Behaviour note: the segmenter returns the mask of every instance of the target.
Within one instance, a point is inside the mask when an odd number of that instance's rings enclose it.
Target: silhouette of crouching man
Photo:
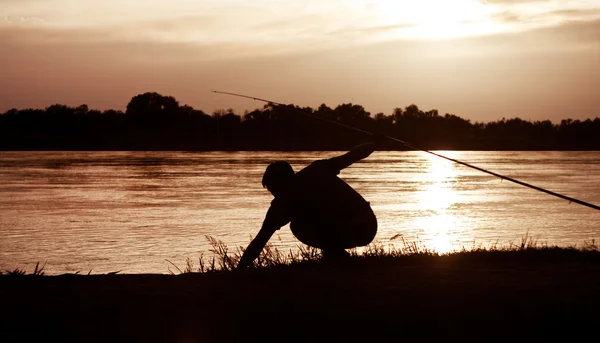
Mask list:
[[[367,143],[358,146],[343,155],[325,160],[318,160],[296,173],[288,162],[282,161],[273,162],[267,168],[263,177],[262,183],[274,196],[260,231],[248,246],[238,264],[238,268],[244,268],[250,265],[258,256],[275,231],[289,223],[292,232],[298,240],[310,246],[322,249],[323,258],[333,260],[348,257],[347,249],[367,245],[374,239],[377,231],[377,220],[368,202],[350,186],[337,176],[341,170],[360,160],[369,156],[375,149],[375,143]]]

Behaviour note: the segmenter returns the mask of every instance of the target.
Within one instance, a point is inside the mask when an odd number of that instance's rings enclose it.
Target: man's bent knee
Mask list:
[[[374,215],[370,216],[363,221],[353,223],[346,227],[344,231],[343,247],[346,249],[362,246],[365,246],[371,243],[375,237],[377,232],[377,221]]]

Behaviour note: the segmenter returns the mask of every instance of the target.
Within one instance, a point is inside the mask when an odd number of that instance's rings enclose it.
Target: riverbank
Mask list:
[[[514,251],[486,251],[458,253],[446,256],[423,254],[394,257],[360,257],[341,263],[308,262],[289,266],[245,270],[236,272],[192,273],[177,275],[124,275],[0,276],[0,307],[3,313],[1,328],[4,342],[36,341],[105,342],[213,342],[273,340],[284,341],[385,341],[451,339],[463,341],[486,341],[500,339],[531,341],[562,337],[569,340],[595,336],[600,317],[597,310],[600,304],[600,252],[571,249],[545,248]]]

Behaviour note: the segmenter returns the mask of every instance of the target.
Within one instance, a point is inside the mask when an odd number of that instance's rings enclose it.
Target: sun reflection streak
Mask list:
[[[415,220],[415,224],[424,231],[424,235],[420,237],[427,248],[429,248],[441,254],[444,254],[450,252],[456,248],[454,244],[457,240],[456,234],[457,230],[457,222],[455,216],[444,213],[434,214],[427,217],[420,218]]]
[[[432,249],[439,253],[447,253],[455,249],[454,243],[458,238],[456,235],[459,228],[459,221],[450,208],[460,200],[457,192],[454,187],[458,173],[454,164],[450,161],[444,160],[432,155],[427,155],[425,166],[424,176],[416,196],[418,201],[418,208],[422,211],[424,215],[416,219],[414,223],[421,233],[421,238],[427,247]],[[443,152],[442,154],[452,158],[456,158],[456,152]]]

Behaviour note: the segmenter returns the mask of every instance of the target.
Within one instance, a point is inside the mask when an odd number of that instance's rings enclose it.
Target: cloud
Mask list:
[[[83,44],[91,42],[120,44],[149,43],[183,45],[211,50],[211,56],[218,58],[235,53],[242,56],[273,54],[329,49],[348,45],[365,44],[380,39],[390,32],[410,26],[406,24],[373,25],[371,21],[358,20],[366,14],[357,15],[357,8],[334,9],[332,5],[325,5],[313,0],[308,1],[312,9],[290,12],[297,4],[280,10],[282,15],[267,15],[265,6],[231,1],[209,1],[198,7],[190,7],[193,2],[179,1],[161,11],[157,4],[165,2],[149,1],[143,12],[139,7],[140,2],[133,1],[119,13],[113,16],[104,5],[94,5],[90,14],[84,14],[82,5],[73,5],[71,17],[63,14],[48,14],[46,19],[19,24],[14,20],[5,20],[4,29],[11,28],[3,35],[8,39],[23,40],[31,44],[50,44],[70,41]],[[30,13],[27,7],[22,7],[15,15]],[[180,3],[189,5],[184,7],[174,6]],[[57,0],[65,4],[70,0]],[[115,0],[106,0],[111,4]]]
[[[479,2],[489,5],[493,10],[492,18],[500,22],[516,24],[534,20],[542,24],[558,20],[586,20],[598,18],[600,15],[600,0],[572,1],[550,0],[488,0]]]
[[[76,58],[80,56],[104,56],[109,60],[119,60],[122,64],[137,63],[159,65],[189,61],[204,61],[247,57],[251,55],[260,55],[252,46],[234,42],[214,42],[208,41],[201,43],[196,42],[192,43],[164,40],[142,40],[136,39],[124,40],[122,35],[115,32],[98,29],[90,29],[68,30],[64,29],[48,30],[36,28],[8,28],[0,29],[0,41],[4,42],[0,45],[4,51],[11,51],[15,47],[25,47],[31,50],[52,51],[69,59],[71,54]]]
[[[600,19],[593,20],[586,20],[570,21],[563,23],[563,25],[553,27],[543,31],[533,33],[539,36],[551,37],[557,41],[563,42],[565,45],[570,43],[575,44],[580,43],[588,45],[589,44],[595,44],[596,48],[600,48]]]
[[[530,12],[521,12],[513,10],[507,10],[495,13],[490,17],[494,20],[502,23],[517,24],[522,24],[534,22],[541,23],[568,21],[585,21],[600,18],[600,8],[576,9],[570,9],[562,9],[546,11]]]
[[[17,17],[13,16],[3,16],[5,17],[0,17],[0,25],[9,26],[7,25],[16,26],[20,26],[39,25],[43,23],[44,21],[42,18],[38,17],[27,17],[21,16]]]
[[[13,35],[18,35],[14,30],[23,29],[22,36],[32,45],[36,39],[40,44],[70,40],[77,42],[84,40],[121,43],[148,42],[182,44],[201,46],[223,46],[236,47],[241,55],[289,52],[295,50],[325,49],[329,47],[357,43],[347,36],[350,27],[357,26],[356,31],[360,31],[368,22],[361,24],[359,6],[336,7],[340,2],[326,3],[321,1],[309,0],[302,3],[288,2],[281,6],[266,0],[253,2],[229,0],[209,0],[200,2],[179,0],[170,1],[146,0],[121,1],[107,0],[91,4],[83,1],[55,0],[51,9],[47,2],[37,1],[23,2],[11,1],[15,6],[8,11],[6,17],[0,17],[1,27],[11,26]],[[30,20],[26,23],[17,19],[44,14],[37,21]],[[376,34],[374,29],[370,35],[360,35],[362,44]],[[34,36],[31,29],[39,29]]]
[[[562,20],[586,20],[596,18],[592,6],[600,1],[576,2],[552,1],[488,1],[490,8],[486,9],[474,0],[457,0],[451,4],[446,0],[379,1],[367,0],[348,1],[338,0],[325,1],[319,0],[289,1],[257,0],[252,2],[239,0],[206,0],[202,1],[180,0],[107,0],[95,2],[76,0],[26,0],[0,0],[6,6],[4,20],[0,19],[0,27],[38,28],[47,30],[43,37],[51,36],[51,40],[62,40],[78,36],[77,32],[89,32],[91,39],[118,43],[147,42],[202,45],[240,46],[240,54],[247,55],[321,49],[368,44],[388,40],[469,36],[528,30],[555,25]],[[452,22],[452,16],[465,16]],[[21,21],[17,18],[36,18]]]
[[[357,31],[366,32],[386,32],[400,30],[410,28],[417,26],[413,23],[399,23],[401,24],[396,24],[377,26],[365,27],[356,29]]]
[[[537,3],[548,2],[548,0],[479,0],[479,2],[486,4],[514,4],[533,3]]]
[[[575,9],[564,9],[552,11],[546,15],[553,16],[557,16],[562,17],[565,19],[570,19],[583,20],[596,18],[600,17],[600,7],[596,8],[580,9],[573,8]]]

